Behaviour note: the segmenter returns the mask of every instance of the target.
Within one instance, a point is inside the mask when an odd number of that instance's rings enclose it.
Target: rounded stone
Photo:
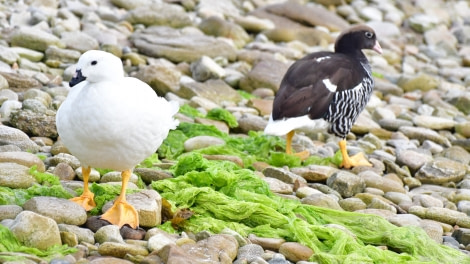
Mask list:
[[[284,255],[287,259],[295,263],[299,261],[305,261],[309,259],[314,253],[314,251],[308,247],[296,242],[286,242],[281,245],[279,249],[279,252]]]

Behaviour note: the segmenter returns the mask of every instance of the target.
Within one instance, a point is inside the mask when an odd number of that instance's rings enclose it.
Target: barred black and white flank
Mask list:
[[[264,133],[280,136],[311,125],[315,120],[323,119],[329,123],[329,132],[341,138],[345,138],[350,131],[353,124],[366,105],[370,98],[374,84],[368,60],[363,53],[361,49],[371,49],[382,54],[382,50],[376,38],[376,34],[369,26],[359,25],[350,28],[339,36],[335,44],[335,52],[318,52],[310,54],[297,61],[289,68],[284,77],[274,100],[272,115]]]

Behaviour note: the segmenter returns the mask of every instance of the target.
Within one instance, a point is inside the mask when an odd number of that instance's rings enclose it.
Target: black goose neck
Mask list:
[[[336,47],[338,48],[334,50],[336,53],[340,53],[354,58],[364,63],[368,63],[367,57],[364,54],[361,49],[344,49]]]

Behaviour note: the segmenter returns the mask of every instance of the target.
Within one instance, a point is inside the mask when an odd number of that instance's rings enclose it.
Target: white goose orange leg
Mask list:
[[[339,146],[342,154],[343,159],[341,165],[340,163],[340,167],[342,167],[348,169],[359,166],[372,166],[372,164],[364,157],[364,153],[362,153],[362,152],[350,157],[347,152],[346,143],[346,141],[347,140],[343,139],[339,142]]]
[[[122,182],[121,191],[119,197],[115,201],[112,207],[101,216],[101,220],[102,219],[106,220],[112,224],[121,227],[126,224],[130,225],[132,228],[136,229],[139,225],[139,221],[138,214],[135,208],[126,201],[126,190],[129,179],[131,175],[131,170],[126,170],[121,173],[122,178]]]
[[[87,211],[88,211],[96,207],[96,205],[94,201],[94,194],[90,191],[88,186],[89,176],[91,171],[91,167],[84,168],[86,167],[82,167],[83,180],[84,184],[83,192],[81,196],[72,198],[70,200],[80,205]]]
[[[292,139],[295,133],[295,131],[291,130],[286,136],[286,152],[287,154],[291,154],[297,156],[302,160],[303,160],[307,159],[310,155],[310,154],[307,150],[301,151],[303,152],[293,153],[292,150]]]

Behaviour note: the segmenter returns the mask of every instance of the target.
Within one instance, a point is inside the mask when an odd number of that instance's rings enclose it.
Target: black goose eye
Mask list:
[[[91,63],[91,65],[96,65],[97,63],[96,59],[95,61],[94,59]]]
[[[365,31],[365,36],[370,39],[375,35],[371,32],[367,31],[366,33]]]

